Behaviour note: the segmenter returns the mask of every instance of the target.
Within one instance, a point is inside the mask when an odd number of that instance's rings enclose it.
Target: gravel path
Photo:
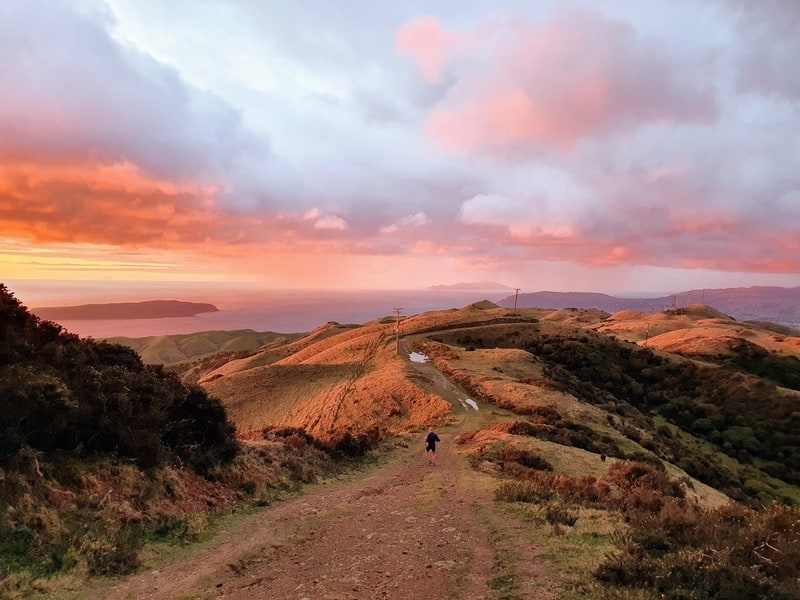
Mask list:
[[[358,477],[313,486],[302,497],[281,503],[255,515],[242,518],[195,554],[169,566],[130,578],[105,593],[104,599],[256,599],[309,600],[444,598],[471,600],[499,598],[497,574],[513,572],[518,585],[507,598],[550,600],[555,597],[551,581],[545,576],[539,557],[520,524],[506,516],[493,501],[494,480],[473,470],[453,446],[453,436],[471,424],[469,415],[459,426],[438,431],[443,443],[438,444],[436,466],[429,465],[424,454],[423,432],[393,452],[387,464]],[[415,367],[443,389],[444,396],[456,396],[457,390],[428,364]],[[456,397],[449,397],[456,410],[462,410]]]
[[[371,475],[356,481],[316,486],[305,495],[239,521],[195,555],[160,570],[139,575],[113,588],[104,597],[109,599],[183,599],[194,598],[318,600],[433,597],[473,600],[495,598],[495,592],[489,587],[499,539],[526,547],[514,525],[496,511],[489,486],[451,447],[451,435],[442,432],[436,466],[427,465],[422,439],[408,448],[400,448],[390,463]],[[523,579],[518,598],[551,598],[548,583],[538,571],[533,548],[527,557],[521,550]]]

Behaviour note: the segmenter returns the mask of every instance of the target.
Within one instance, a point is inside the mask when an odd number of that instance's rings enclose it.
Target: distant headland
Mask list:
[[[204,313],[220,311],[214,304],[188,302],[172,300],[153,300],[151,301],[112,303],[57,307],[44,307],[31,309],[41,319],[56,321],[69,320],[114,320],[151,319],[175,317],[189,317]]]

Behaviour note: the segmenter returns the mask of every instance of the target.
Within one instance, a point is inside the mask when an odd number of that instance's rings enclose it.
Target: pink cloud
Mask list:
[[[442,79],[442,71],[450,58],[461,37],[457,34],[443,31],[434,17],[427,16],[408,23],[401,27],[397,32],[395,46],[397,50],[409,52],[413,55],[419,66],[426,82],[430,84],[439,84]]]
[[[549,147],[568,150],[583,139],[614,132],[628,132],[646,124],[670,122],[713,122],[717,116],[716,101],[709,83],[698,77],[693,79],[689,72],[663,48],[642,38],[625,22],[611,20],[593,11],[561,13],[547,23],[534,27],[512,24],[495,29],[493,35],[461,35],[462,47],[457,54],[441,48],[452,49],[452,44],[432,43],[430,53],[421,43],[413,47],[424,60],[428,74],[439,73],[448,66],[443,60],[468,63],[468,68],[458,68],[459,76],[444,99],[432,111],[428,124],[428,132],[444,146],[466,151],[475,150],[493,153]],[[446,40],[448,34],[439,31],[434,40]],[[409,25],[412,31],[422,30],[420,26]]]
[[[0,168],[0,235],[30,239],[36,242],[57,242],[138,245],[154,242],[161,243],[203,241],[216,226],[217,214],[212,200],[217,190],[212,186],[188,182],[176,182],[150,177],[130,163],[103,165],[79,163],[40,163],[6,164]]]

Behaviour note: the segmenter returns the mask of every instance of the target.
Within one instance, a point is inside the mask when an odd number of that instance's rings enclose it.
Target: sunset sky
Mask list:
[[[624,294],[749,285],[800,285],[800,4],[795,0],[502,1],[468,0],[431,2],[199,0],[1,0],[0,5],[0,281],[25,279],[247,283],[273,287],[405,288],[487,279],[526,290],[595,291]]]

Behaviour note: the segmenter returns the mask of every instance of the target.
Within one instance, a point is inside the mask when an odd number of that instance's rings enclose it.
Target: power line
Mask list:
[[[402,307],[397,307],[393,309],[396,315],[396,352],[398,356],[400,353],[400,347],[399,343],[400,339],[400,319]]]

